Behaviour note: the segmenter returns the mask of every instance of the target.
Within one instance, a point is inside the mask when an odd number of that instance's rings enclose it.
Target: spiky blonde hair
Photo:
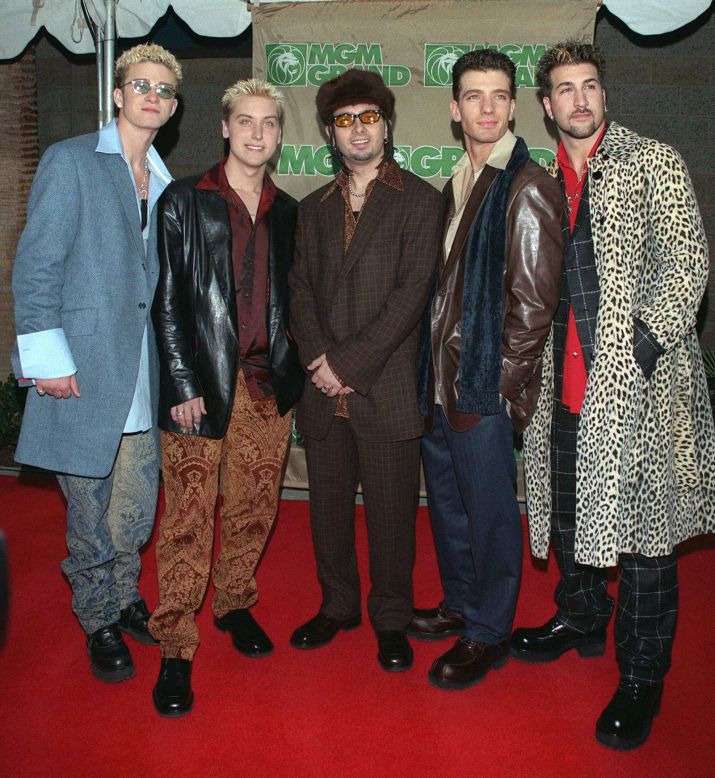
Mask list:
[[[227,122],[239,98],[243,96],[250,96],[265,97],[276,101],[279,124],[283,125],[284,107],[284,95],[274,85],[259,79],[250,78],[252,79],[239,80],[225,91],[221,102],[222,118]]]
[[[115,63],[114,70],[115,85],[119,86],[125,82],[126,72],[130,66],[147,62],[165,66],[173,73],[176,79],[178,89],[182,80],[182,67],[172,53],[157,44],[140,44],[122,53]]]

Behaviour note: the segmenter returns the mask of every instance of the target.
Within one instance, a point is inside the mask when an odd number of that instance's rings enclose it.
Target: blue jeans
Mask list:
[[[137,586],[140,572],[140,550],[150,536],[154,524],[158,486],[159,464],[154,432],[148,432],[123,435],[112,471],[106,478],[99,479],[58,474],[58,481],[67,501],[67,525],[66,540],[69,556],[60,564],[72,587],[72,608],[85,632],[90,634],[100,628],[118,621],[120,611],[140,598]]]
[[[520,581],[522,550],[522,529],[516,493],[516,464],[513,451],[513,428],[505,408],[499,414],[483,417],[469,430],[460,433],[450,428],[441,406],[435,406],[434,428],[422,439],[422,453],[430,513],[446,606],[464,617],[465,637],[492,645],[504,640],[510,635]]]

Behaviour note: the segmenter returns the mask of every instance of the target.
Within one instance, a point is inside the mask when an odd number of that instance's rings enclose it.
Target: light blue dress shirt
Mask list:
[[[23,375],[24,378],[41,379],[72,375],[78,371],[62,327],[18,336],[17,340]],[[152,424],[148,350],[148,333],[145,325],[142,342],[140,361],[135,390],[132,402],[123,431],[127,433],[145,431],[151,428]],[[153,146],[148,151],[147,158],[150,176],[147,207],[148,221],[143,233],[145,252],[149,235],[154,207],[160,195],[171,181],[172,177]],[[123,149],[116,122],[114,120],[99,130],[99,138],[96,151],[100,153],[119,154],[125,161],[129,176],[133,179],[132,171]],[[137,210],[141,213],[140,197],[136,192]]]

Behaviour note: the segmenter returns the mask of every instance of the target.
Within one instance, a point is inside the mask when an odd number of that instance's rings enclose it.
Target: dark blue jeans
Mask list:
[[[522,529],[516,493],[516,464],[513,451],[513,428],[505,407],[500,414],[484,417],[466,432],[456,432],[450,428],[441,407],[436,405],[434,428],[422,438],[422,452],[430,513],[446,605],[465,618],[465,635],[470,639],[492,644],[505,640],[510,635],[520,580],[522,552]]]

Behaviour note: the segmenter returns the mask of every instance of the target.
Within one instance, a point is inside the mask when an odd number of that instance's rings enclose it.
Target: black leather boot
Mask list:
[[[653,718],[659,712],[663,686],[662,681],[656,685],[647,685],[621,679],[615,694],[599,718],[596,725],[596,739],[602,744],[614,749],[625,750],[637,748],[646,741],[650,733]]]
[[[158,641],[153,638],[148,629],[148,622],[151,616],[143,599],[140,599],[123,609],[120,613],[119,628],[139,642],[148,645],[157,645]]]
[[[90,658],[92,672],[97,679],[107,683],[115,683],[132,678],[135,673],[133,662],[128,649],[116,624],[111,624],[95,631],[87,637],[87,648]]]
[[[163,658],[161,662],[158,680],[152,694],[154,705],[160,716],[172,718],[182,716],[188,713],[191,709],[194,697],[191,685],[191,679],[192,661],[175,658]]]

